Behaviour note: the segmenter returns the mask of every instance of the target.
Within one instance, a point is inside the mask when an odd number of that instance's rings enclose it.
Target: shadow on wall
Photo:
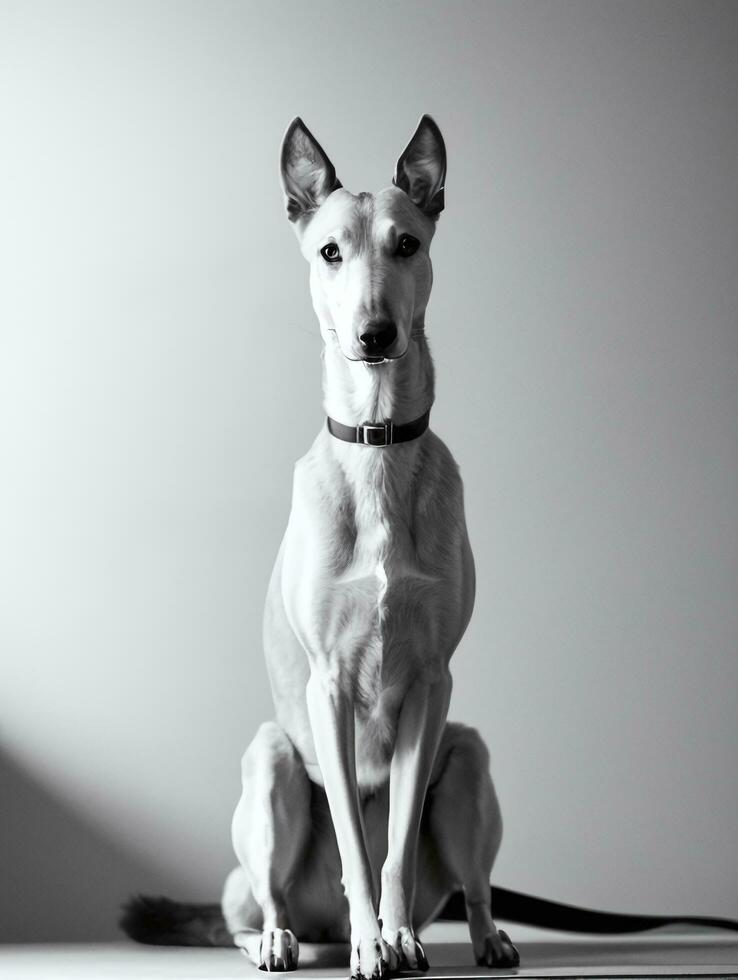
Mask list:
[[[121,904],[132,892],[179,893],[182,886],[158,869],[149,868],[81,819],[39,785],[0,750],[0,864],[3,882],[0,892],[0,942],[103,941],[123,938],[116,924]]]

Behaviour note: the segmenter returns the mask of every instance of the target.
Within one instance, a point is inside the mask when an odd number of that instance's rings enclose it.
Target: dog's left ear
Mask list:
[[[332,192],[342,186],[336,175],[335,168],[318,142],[300,118],[296,117],[289,126],[283,139],[281,154],[281,176],[288,218],[292,222],[315,211]]]
[[[393,183],[407,194],[420,209],[431,218],[436,219],[444,207],[444,188],[446,173],[446,152],[443,137],[435,121],[428,115],[424,113],[413,136],[397,162]]]

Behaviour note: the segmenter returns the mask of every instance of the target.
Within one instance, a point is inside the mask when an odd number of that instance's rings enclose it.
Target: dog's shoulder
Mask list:
[[[334,508],[349,505],[350,499],[349,484],[344,470],[339,461],[328,449],[328,441],[331,437],[325,429],[317,437],[308,451],[294,464],[293,477],[293,503],[298,497],[308,500],[314,505]]]
[[[417,477],[415,481],[416,491],[416,512],[420,514],[456,502],[463,494],[463,484],[458,464],[444,441],[431,429],[424,434],[422,449],[418,463]]]

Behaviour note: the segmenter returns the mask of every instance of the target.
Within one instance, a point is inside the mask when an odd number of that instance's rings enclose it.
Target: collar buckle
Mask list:
[[[356,429],[356,442],[362,444],[374,447],[384,447],[390,445],[393,441],[394,424],[391,419],[382,423],[368,422],[357,424]]]

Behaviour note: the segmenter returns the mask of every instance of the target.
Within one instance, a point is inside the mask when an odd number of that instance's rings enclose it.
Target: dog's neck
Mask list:
[[[370,421],[378,422],[390,419],[396,424],[410,422],[422,416],[432,405],[434,397],[434,369],[426,338],[422,331],[416,331],[410,340],[407,353],[399,359],[376,365],[348,360],[341,352],[337,342],[330,337],[323,350],[323,374],[324,408],[328,416],[349,426]]]
[[[331,418],[348,425],[391,419],[396,425],[410,422],[422,416],[432,405],[434,394],[434,369],[427,342],[421,331],[412,336],[406,355],[398,359],[374,366],[348,360],[341,352],[337,342],[329,340],[323,351],[324,409]],[[357,506],[356,521],[365,520],[374,531],[380,526],[386,529],[396,520],[408,521],[413,499],[412,487],[427,432],[414,440],[383,448],[348,443],[326,434],[328,449],[342,470]],[[381,534],[373,543],[386,541]]]

